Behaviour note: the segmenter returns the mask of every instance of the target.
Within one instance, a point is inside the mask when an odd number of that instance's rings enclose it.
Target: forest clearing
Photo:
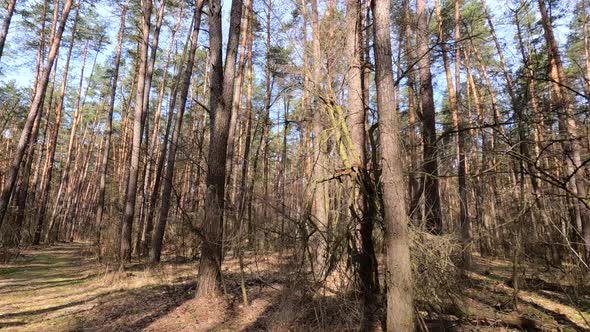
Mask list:
[[[590,331],[590,0],[301,0],[0,0],[0,331],[420,331]]]

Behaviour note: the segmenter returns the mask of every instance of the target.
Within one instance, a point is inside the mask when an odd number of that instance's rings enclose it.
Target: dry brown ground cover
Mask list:
[[[169,261],[156,268],[149,268],[137,262],[121,272],[113,266],[97,262],[89,245],[76,243],[25,249],[10,265],[0,265],[0,331],[268,331],[335,331],[354,330],[359,320],[357,300],[352,296],[336,295],[323,292],[320,296],[294,272],[296,268],[287,265],[288,258],[276,254],[252,256],[245,260],[245,273],[250,305],[244,306],[240,295],[238,263],[229,256],[224,268],[226,296],[222,300],[193,300],[196,266],[194,262]],[[509,304],[513,294],[509,279],[511,274],[511,262],[476,258],[477,266],[462,283],[459,311],[440,314],[427,313],[428,308],[421,308],[420,312],[430,331],[507,331],[511,330],[544,331],[581,331],[590,329],[590,297],[586,290],[571,283],[567,272],[556,270],[542,273],[524,268],[523,272],[524,288],[519,294],[520,306],[517,313]]]

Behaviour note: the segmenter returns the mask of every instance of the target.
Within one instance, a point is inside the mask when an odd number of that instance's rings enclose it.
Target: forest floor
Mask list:
[[[89,244],[74,243],[26,249],[9,265],[0,265],[0,330],[5,331],[254,331],[320,330],[340,331],[353,329],[358,323],[352,302],[341,298],[311,296],[286,286],[286,279],[294,280],[289,274],[276,255],[263,258],[250,258],[245,260],[246,284],[248,288],[250,305],[242,306],[236,260],[228,259],[224,273],[227,296],[225,300],[207,301],[193,299],[197,269],[194,262],[170,261],[155,269],[136,263],[120,273],[115,267],[97,262]],[[510,284],[511,264],[507,261],[476,258],[476,266],[462,285],[463,314],[433,316],[420,312],[431,331],[507,331],[518,330],[579,331],[590,330],[590,294],[584,289],[568,285],[567,276],[555,271],[533,273],[527,268],[524,275],[525,289],[518,294],[520,306],[517,314],[510,307],[513,292]]]

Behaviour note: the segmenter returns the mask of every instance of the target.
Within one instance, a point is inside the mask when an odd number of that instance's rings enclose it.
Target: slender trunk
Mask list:
[[[59,131],[61,124],[61,119],[64,106],[65,91],[67,84],[67,80],[71,56],[74,44],[79,12],[79,7],[76,10],[76,16],[72,30],[72,34],[64,68],[62,81],[60,87],[59,98],[55,113],[55,122],[52,128],[51,135],[47,146],[45,162],[43,168],[43,174],[41,184],[41,197],[38,209],[36,227],[33,242],[36,245],[40,243],[42,231],[45,220],[48,200],[51,186],[51,182],[55,160],[55,154],[59,135]]]
[[[170,206],[175,160],[176,153],[182,127],[182,122],[187,100],[191,79],[200,26],[201,18],[201,11],[205,0],[198,0],[195,6],[190,50],[188,54],[186,67],[182,76],[183,80],[180,93],[179,108],[176,114],[176,119],[171,143],[168,150],[167,163],[164,177],[162,197],[162,204],[160,208],[160,217],[156,226],[152,239],[152,246],[150,250],[150,262],[155,263],[160,261],[162,243]]]
[[[430,36],[428,28],[426,4],[426,0],[418,0],[416,4],[416,11],[418,23],[418,35],[417,40],[420,57],[418,62],[419,66],[420,88],[422,111],[423,133],[422,137],[423,141],[423,170],[424,174],[423,183],[424,183],[425,223],[427,230],[435,234],[441,234],[443,231],[440,202],[438,172],[438,160],[436,126],[436,115],[432,82],[429,40]]]
[[[145,240],[143,243],[143,247],[142,252],[146,254],[151,247],[151,242],[153,235],[153,220],[162,180],[162,174],[167,155],[169,138],[174,116],[174,110],[179,89],[178,84],[180,80],[183,59],[180,64],[175,76],[177,77],[176,81],[172,83],[169,99],[167,118],[165,131],[162,144],[160,146],[160,151],[154,174],[154,182],[151,193],[148,212],[147,216],[145,234]]]
[[[82,63],[80,71],[80,76],[76,98],[74,112],[72,119],[72,125],[70,132],[65,163],[58,191],[55,200],[52,214],[50,218],[45,240],[47,242],[50,238],[51,233],[56,219],[61,211],[61,200],[64,195],[65,190],[67,190],[70,185],[70,178],[72,159],[77,160],[73,155],[75,144],[76,136],[78,129],[79,122],[81,121],[80,107],[80,103],[82,92],[82,88],[84,80],[84,73],[89,42],[87,39],[84,47]]]
[[[151,173],[151,162],[153,159],[153,148],[150,144],[149,127],[150,93],[151,91],[154,67],[157,55],[161,27],[163,22],[164,12],[166,5],[166,1],[161,1],[160,6],[157,10],[156,20],[151,43],[151,52],[146,64],[146,69],[142,107],[142,136],[145,141],[145,151],[142,172],[137,178],[142,179],[142,188],[138,188],[141,192],[141,198],[139,206],[139,212],[138,216],[139,222],[137,229],[135,245],[132,250],[132,254],[138,253],[141,243],[141,239],[144,227],[146,217],[145,208],[146,210],[148,192]],[[157,123],[154,121],[154,133],[156,133]],[[159,113],[156,113],[154,117],[159,118]]]
[[[368,188],[371,184],[367,176],[366,139],[365,123],[366,119],[362,85],[363,76],[362,59],[363,50],[362,35],[363,28],[362,21],[361,4],[360,0],[347,0],[346,5],[347,10],[346,19],[346,54],[348,62],[347,74],[348,96],[348,126],[353,146],[353,165],[361,170],[356,180],[360,185],[360,190],[356,189],[354,194],[356,202],[352,203],[360,208],[361,215],[359,219],[358,232],[360,236],[358,265],[358,270],[363,296],[363,330],[373,330],[374,321],[373,317],[375,302],[375,286],[373,282],[373,260],[374,254],[373,237],[373,229],[374,221],[371,217],[373,213],[367,210],[373,206],[366,195]]]
[[[240,225],[243,221],[248,194],[247,196],[247,183],[251,144],[252,138],[252,128],[253,116],[252,107],[253,73],[252,53],[253,35],[253,23],[251,23],[248,32],[247,59],[248,66],[247,64],[246,79],[247,83],[246,90],[246,109],[245,113],[246,123],[243,160],[242,164],[240,182],[240,202],[238,218]],[[250,236],[251,227],[248,227],[248,234]],[[252,12],[252,5],[247,9]],[[250,245],[252,239],[248,236],[249,243]],[[251,225],[251,221],[248,219],[249,225]]]
[[[469,207],[467,187],[467,163],[465,147],[466,139],[466,133],[464,129],[466,117],[461,114],[457,107],[458,123],[458,150],[459,154],[458,175],[460,214],[461,239],[463,243],[462,258],[461,264],[464,269],[468,269],[471,265],[471,255],[472,237],[471,224],[469,218]],[[460,0],[454,0],[454,25],[455,53],[455,77],[456,99],[459,100],[461,83],[461,78],[460,74],[461,68],[461,45],[460,40],[461,36],[460,29]]]
[[[120,243],[120,258],[121,262],[126,262],[130,260],[131,256],[131,249],[132,226],[135,214],[135,206],[137,195],[137,184],[138,180],[140,152],[144,122],[144,110],[143,106],[144,96],[148,73],[148,53],[150,26],[152,5],[152,0],[146,0],[143,7],[142,32],[142,39],[140,52],[139,69],[137,88],[135,102],[132,147],[128,173],[124,207],[124,213],[121,226]]]
[[[0,31],[0,61],[2,56],[6,38],[7,36],[11,21],[16,4],[16,0],[9,0],[8,3],[7,11],[5,15],[4,20],[2,27]]]
[[[246,63],[246,49],[249,36],[247,32],[250,24],[250,8],[252,4],[252,0],[246,0],[245,3],[246,12],[243,19],[242,26],[241,41],[239,51],[239,59],[234,88],[235,90],[232,102],[232,109],[228,139],[227,158],[226,163],[229,167],[227,174],[226,182],[229,186],[232,180],[234,160],[234,154],[235,136],[238,123],[239,112],[241,111],[242,97],[242,90],[244,74],[244,70]]]
[[[327,233],[329,221],[327,208],[328,196],[328,190],[327,185],[324,181],[326,177],[326,169],[327,163],[326,156],[326,150],[327,140],[325,136],[323,121],[324,117],[324,111],[320,97],[323,93],[322,89],[323,83],[327,83],[322,81],[322,59],[320,39],[320,30],[317,0],[311,0],[312,48],[312,81],[314,94],[312,124],[314,138],[313,141],[313,168],[314,182],[312,192],[312,219],[319,234],[312,239],[315,259],[312,268],[316,279],[322,278],[329,251],[327,237]]]
[[[113,73],[111,84],[110,99],[107,111],[106,125],[104,131],[106,135],[104,146],[105,144],[103,155],[99,167],[100,177],[95,227],[96,235],[96,243],[100,246],[101,233],[102,229],[102,222],[104,213],[106,182],[108,173],[110,149],[112,133],[112,127],[113,113],[116,95],[122,49],[122,42],[125,28],[126,14],[128,8],[127,4],[121,5],[120,22],[117,43]]]
[[[3,245],[10,247],[17,245],[20,237],[20,231],[21,227],[24,223],[26,216],[26,203],[29,192],[30,172],[37,144],[42,112],[39,112],[32,129],[31,138],[31,143],[29,146],[26,158],[21,168],[20,184],[16,196],[16,205],[17,209],[14,220],[11,226],[7,227],[6,232],[4,235],[5,240],[4,240]]]
[[[182,7],[178,15],[176,26],[172,29],[169,46],[166,54],[166,58],[164,66],[164,71],[158,97],[157,105],[155,111],[154,126],[148,152],[146,173],[144,181],[144,195],[149,196],[149,201],[144,203],[147,211],[144,213],[145,225],[140,231],[136,245],[136,248],[140,256],[147,255],[147,250],[151,245],[151,241],[153,226],[153,215],[156,203],[154,198],[156,198],[159,190],[159,183],[163,165],[160,167],[160,160],[164,161],[166,154],[166,149],[161,149],[161,145],[157,143],[159,139],[160,117],[164,96],[168,80],[168,70],[172,49],[176,39],[176,34],[180,28],[182,13]],[[164,142],[168,141],[168,136],[172,119],[169,115]],[[153,170],[158,170],[155,175],[157,178],[155,181],[158,185],[154,187],[150,194],[150,188],[152,188],[152,180]],[[162,145],[166,146],[166,142]]]
[[[239,196],[239,205],[237,213],[238,233],[238,254],[241,277],[241,286],[244,305],[248,306],[248,297],[245,283],[243,258],[244,238],[244,208],[246,201],[246,183],[251,141],[252,107],[252,85],[253,81],[252,72],[253,68],[252,61],[253,25],[252,19],[248,19],[248,24],[246,28],[246,49],[242,49],[246,52],[246,61],[247,65],[246,78],[247,82],[246,93],[246,109],[245,116],[246,120],[245,129],[245,136],[243,160],[241,172],[241,178]],[[247,16],[251,16],[253,12],[251,1],[248,1],[248,5],[246,6]]]
[[[408,191],[410,202],[409,211],[412,221],[417,224],[420,222],[421,211],[419,203],[422,192],[419,180],[415,173],[418,171],[418,154],[419,144],[416,133],[416,83],[415,70],[410,66],[414,66],[416,56],[414,51],[414,47],[412,43],[412,34],[413,23],[409,0],[403,0],[404,14],[404,24],[405,42],[404,47],[407,76],[407,87],[409,132],[410,168]]]
[[[550,18],[549,18],[544,0],[538,0],[539,7],[541,14],[542,22],[547,49],[549,64],[549,77],[552,83],[554,93],[556,98],[557,106],[560,110],[559,115],[559,127],[563,140],[562,147],[565,154],[567,174],[569,178],[567,185],[570,194],[574,195],[575,213],[576,222],[582,224],[582,238],[585,248],[585,255],[587,260],[590,256],[590,210],[583,200],[587,197],[586,186],[584,176],[578,173],[582,168],[580,146],[578,139],[576,119],[571,99],[567,91],[563,86],[567,86],[567,80],[556,40],[554,34]]]
[[[49,79],[66,23],[69,15],[73,0],[66,0],[59,23],[59,27],[57,28],[56,35],[51,45],[47,60],[47,62],[35,89],[35,93],[22,131],[19,140],[13,159],[7,174],[4,186],[0,195],[0,226],[1,226],[7,211],[8,206],[16,181],[19,169],[30,140],[30,136],[35,119],[42,108],[42,102],[46,92]]]

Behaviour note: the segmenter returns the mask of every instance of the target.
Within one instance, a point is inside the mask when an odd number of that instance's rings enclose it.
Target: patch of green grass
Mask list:
[[[9,267],[5,268],[0,268],[0,277],[7,277],[17,273],[21,270],[21,268],[15,267]]]
[[[17,331],[29,331],[62,332],[66,332],[81,331],[83,328],[83,323],[81,318],[77,316],[71,315],[67,315],[48,320],[37,322],[27,325],[25,329],[21,328]]]

